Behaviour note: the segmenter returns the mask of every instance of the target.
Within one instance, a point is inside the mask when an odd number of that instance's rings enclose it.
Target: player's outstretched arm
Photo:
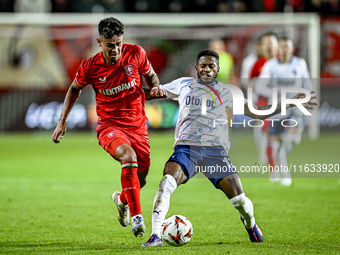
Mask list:
[[[149,88],[144,88],[145,98],[146,100],[150,100],[158,98],[166,98],[166,90],[162,89],[159,88],[159,87],[155,87],[150,90]]]
[[[252,118],[257,119],[265,119],[269,117],[273,116],[281,112],[281,104],[279,103],[276,108],[276,109],[273,113],[266,115],[258,115],[251,112],[247,104],[244,105],[244,114]],[[314,100],[318,97],[312,94],[315,94],[315,91],[311,91],[311,95],[312,95],[309,101],[301,104],[307,109],[313,110],[314,108],[314,106],[319,105]],[[258,108],[255,104],[253,107],[257,110],[267,110],[271,108],[273,106],[271,105],[267,105],[259,107]],[[307,96],[303,93],[298,93],[292,98],[290,99],[301,99],[306,97]],[[287,107],[289,108],[294,107],[297,105],[293,104],[291,104]]]
[[[148,73],[144,76],[148,86],[150,88],[149,90],[145,89],[144,89],[146,97],[145,99],[148,100],[155,98],[165,97],[166,94],[164,90],[159,87],[160,84],[159,79],[157,75],[154,71],[152,67],[149,73]]]
[[[81,89],[77,86],[75,82],[73,82],[69,88],[65,98],[62,111],[57,125],[54,131],[52,136],[52,140],[56,143],[60,143],[59,136],[62,139],[66,131],[66,120],[70,112],[78,98],[81,92]]]

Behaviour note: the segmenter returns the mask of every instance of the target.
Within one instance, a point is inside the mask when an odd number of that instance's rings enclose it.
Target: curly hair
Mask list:
[[[197,56],[197,62],[195,63],[198,63],[199,59],[203,56],[211,56],[216,58],[218,62],[219,60],[219,56],[217,52],[213,50],[207,49],[200,51]]]
[[[121,36],[124,34],[124,25],[117,19],[113,17],[109,17],[104,19],[99,22],[98,27],[99,36],[101,36],[107,39],[110,38],[112,38],[114,35]]]

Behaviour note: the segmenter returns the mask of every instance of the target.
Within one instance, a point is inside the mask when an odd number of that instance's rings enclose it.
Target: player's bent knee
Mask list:
[[[133,161],[137,161],[137,157],[135,152],[131,146],[127,144],[123,144],[119,146],[118,146],[116,150],[115,151],[115,157],[122,162]]]
[[[187,180],[187,178],[182,169],[180,165],[175,162],[168,162],[165,166],[163,173],[163,178],[167,175],[169,175],[173,177],[176,180],[177,186],[183,183]]]

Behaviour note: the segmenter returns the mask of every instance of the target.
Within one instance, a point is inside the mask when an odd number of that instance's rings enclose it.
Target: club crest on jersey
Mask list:
[[[115,136],[115,132],[113,131],[112,131],[106,135],[108,136],[106,137],[111,138]]]
[[[106,77],[102,78],[99,78],[100,83],[106,83],[107,82]]]
[[[124,67],[125,71],[127,75],[131,75],[133,72],[133,66],[132,65],[128,65]]]

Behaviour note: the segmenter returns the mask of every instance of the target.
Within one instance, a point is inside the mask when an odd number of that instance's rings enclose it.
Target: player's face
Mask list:
[[[275,57],[276,55],[278,44],[277,40],[275,36],[270,35],[268,36],[264,36],[261,41],[262,47],[262,52],[265,58],[266,57],[268,59]]]
[[[121,57],[121,53],[123,42],[123,36],[114,35],[112,38],[107,39],[103,37],[97,38],[98,45],[102,48],[103,56],[107,64],[108,63],[113,64],[117,63],[120,57]]]
[[[289,62],[293,53],[294,48],[291,40],[280,40],[279,43],[279,49],[278,47],[279,57],[281,62],[285,63]]]
[[[202,56],[198,61],[198,62],[197,66],[195,66],[197,73],[198,78],[201,83],[206,84],[210,84],[214,82],[215,81],[219,71],[218,61],[215,57],[211,56]]]

